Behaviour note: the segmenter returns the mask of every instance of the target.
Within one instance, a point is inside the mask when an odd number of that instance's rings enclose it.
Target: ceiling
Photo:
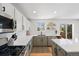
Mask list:
[[[47,19],[79,19],[79,3],[14,3],[13,5],[22,13],[29,19],[32,20]]]

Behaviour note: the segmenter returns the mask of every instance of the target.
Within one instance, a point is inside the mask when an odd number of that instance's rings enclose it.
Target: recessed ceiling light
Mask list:
[[[34,11],[33,11],[34,14],[38,12]]]
[[[55,14],[58,12],[54,11],[54,15]]]

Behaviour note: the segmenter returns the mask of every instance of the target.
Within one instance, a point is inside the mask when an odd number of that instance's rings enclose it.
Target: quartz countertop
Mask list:
[[[62,48],[67,52],[69,53],[72,52],[70,53],[75,52],[79,52],[79,40],[77,39],[71,39],[73,40],[65,39],[52,39],[52,41]]]
[[[21,34],[18,35],[19,39],[18,37],[17,40],[15,40],[13,45],[16,46],[17,46],[21,45],[19,46],[23,45],[27,45],[28,44],[31,39],[32,41],[33,36],[39,36],[37,35],[28,35],[28,36]]]
[[[34,36],[25,36],[27,37],[22,37],[16,40],[15,40],[13,45],[16,46],[26,46],[32,38]]]

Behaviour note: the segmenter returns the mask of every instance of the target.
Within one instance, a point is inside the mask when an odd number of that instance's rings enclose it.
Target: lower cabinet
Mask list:
[[[27,56],[28,54],[27,55],[28,51],[28,46],[26,46],[21,53],[20,56]]]
[[[48,46],[52,46],[52,40],[50,39],[56,39],[56,36],[47,36],[48,44]]]
[[[36,46],[37,46],[37,36],[35,36],[32,38],[32,42],[33,44],[31,45]]]
[[[33,39],[33,46],[39,46],[37,47],[41,46],[39,47],[46,46],[47,46],[48,43],[47,38],[46,36],[34,36]]]
[[[66,52],[62,49],[63,48],[57,47],[57,55],[60,56],[66,56]]]
[[[47,47],[48,45],[48,41],[47,36],[43,37],[42,36],[42,41],[43,39],[42,44],[42,45]]]
[[[52,41],[51,39],[56,39],[56,36],[34,36],[33,39],[33,46],[52,46],[51,42],[52,44]]]
[[[31,51],[32,47],[32,41],[33,40],[29,41],[27,45],[23,50],[20,55],[21,56],[30,56]]]
[[[66,56],[67,54],[66,53],[63,49],[53,42],[52,45],[52,55],[55,56]]]
[[[52,54],[53,56],[57,56],[57,45],[53,43],[52,44]]]

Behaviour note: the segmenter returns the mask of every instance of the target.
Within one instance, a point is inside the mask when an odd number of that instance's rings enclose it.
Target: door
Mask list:
[[[72,24],[61,24],[60,27],[60,34],[62,38],[67,39],[72,39],[72,26],[73,28]]]

